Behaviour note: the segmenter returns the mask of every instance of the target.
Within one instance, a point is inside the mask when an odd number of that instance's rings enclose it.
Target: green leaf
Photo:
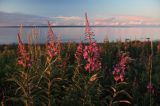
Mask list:
[[[113,104],[117,104],[122,103],[131,104],[131,102],[127,100],[121,100],[117,101],[114,101]]]
[[[120,82],[115,85],[117,88],[117,86],[128,85],[128,83],[126,82]]]
[[[116,94],[116,96],[119,95],[125,95],[129,98],[132,99],[131,95],[127,92],[124,90],[120,90],[122,91],[118,91]]]

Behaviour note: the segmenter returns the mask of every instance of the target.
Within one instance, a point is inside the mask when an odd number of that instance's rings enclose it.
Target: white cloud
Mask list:
[[[69,17],[65,16],[57,16],[55,17],[49,17],[51,18],[64,20],[68,21],[72,20],[70,21],[77,20],[83,20],[83,18],[82,17],[74,16],[67,16]]]
[[[103,17],[99,18],[95,18],[94,21],[94,25],[160,25],[160,21],[152,19],[148,17],[136,16],[111,16],[109,17],[105,17],[105,18]],[[149,23],[151,24],[146,24]]]

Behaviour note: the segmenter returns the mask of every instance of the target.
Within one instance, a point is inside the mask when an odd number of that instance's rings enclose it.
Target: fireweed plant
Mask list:
[[[98,74],[101,69],[101,63],[100,58],[99,49],[97,45],[96,40],[94,40],[94,34],[91,30],[90,26],[89,25],[88,17],[87,16],[87,12],[85,15],[86,26],[85,27],[85,37],[84,41],[81,41],[77,46],[77,48],[75,54],[76,65],[75,70],[73,77],[73,81],[75,86],[74,87],[79,91],[82,96],[79,98],[82,105],[88,105],[92,104],[94,99],[92,98],[93,92],[97,92],[96,89],[98,82],[97,84],[97,79],[99,78]],[[76,91],[71,91],[74,92]],[[77,87],[78,85],[78,89]],[[96,90],[93,90],[94,89]]]
[[[112,74],[115,82],[109,87],[109,90],[112,95],[107,96],[108,99],[106,99],[110,102],[108,102],[109,106],[121,104],[128,104],[128,105],[132,104],[131,102],[133,98],[132,97],[126,89],[128,84],[127,81],[126,79],[125,81],[126,73],[127,65],[130,60],[130,58],[127,53],[126,53],[122,51],[118,51],[117,55],[118,59],[118,61],[114,66],[113,64],[113,68],[111,69],[113,69]],[[117,99],[119,95],[122,95],[126,97],[127,98]],[[121,90],[122,85],[123,87]],[[118,42],[121,43],[121,41]]]
[[[85,15],[86,24],[85,31],[85,41],[87,41],[87,44],[82,44],[82,43],[81,41],[77,47],[77,50],[75,56],[75,57],[77,60],[78,65],[79,67],[81,63],[82,65],[82,61],[79,59],[83,59],[85,62],[84,67],[85,71],[89,72],[90,73],[95,71],[99,71],[101,69],[101,65],[100,58],[99,49],[96,42],[93,37],[94,37],[94,33],[91,30],[90,25],[89,27],[89,22],[87,16],[87,12]]]
[[[59,91],[58,92],[59,87],[63,86],[64,85],[59,85],[59,83],[56,84],[55,82],[63,82],[65,78],[64,79],[64,75],[63,77],[65,71],[60,69],[63,67],[59,65],[65,62],[66,61],[62,60],[61,54],[60,56],[61,50],[60,39],[60,35],[56,36],[52,29],[51,23],[49,21],[48,23],[48,34],[46,43],[45,52],[46,60],[45,67],[41,74],[40,78],[38,82],[39,85],[42,89],[43,93],[45,93],[47,98],[45,104],[48,104],[46,105],[51,106],[55,104],[60,104],[60,102],[57,98],[56,95],[63,93]],[[61,61],[62,63],[60,63]],[[45,86],[46,85],[48,86]]]

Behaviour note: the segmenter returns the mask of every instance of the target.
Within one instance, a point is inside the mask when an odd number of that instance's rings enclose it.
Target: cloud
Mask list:
[[[53,25],[83,25],[84,19],[83,17],[73,16],[56,16],[54,17],[49,17],[49,18],[53,23]]]
[[[115,16],[116,19],[125,20],[137,21],[141,21],[147,19],[147,17],[139,16]]]
[[[56,17],[53,17],[53,18],[55,18],[55,19],[60,19],[60,20],[70,21],[71,20],[71,21],[78,20],[80,21],[84,19],[82,17],[78,17],[78,16],[69,16],[68,18],[67,16],[56,16]],[[51,18],[52,18],[52,17]]]
[[[94,25],[160,25],[160,21],[152,19],[152,18],[140,16],[111,16],[109,17],[95,18],[94,21]]]

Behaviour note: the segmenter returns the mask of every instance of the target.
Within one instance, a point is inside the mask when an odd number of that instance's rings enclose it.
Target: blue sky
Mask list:
[[[37,16],[46,17],[50,19],[51,20],[56,21],[55,24],[65,24],[63,23],[70,24],[76,24],[78,21],[78,24],[83,24],[81,19],[86,11],[93,22],[93,24],[97,23],[98,24],[128,24],[136,24],[134,23],[141,24],[146,24],[148,21],[148,24],[157,23],[159,23],[160,19],[160,0],[0,0],[0,11],[4,13],[11,14],[12,14],[12,16],[16,13],[21,14],[25,14]],[[1,20],[0,24],[1,24],[3,20],[1,19],[6,19],[0,15]],[[10,22],[11,20],[7,21]],[[22,17],[22,15],[19,16]],[[107,22],[110,21],[112,22]]]

